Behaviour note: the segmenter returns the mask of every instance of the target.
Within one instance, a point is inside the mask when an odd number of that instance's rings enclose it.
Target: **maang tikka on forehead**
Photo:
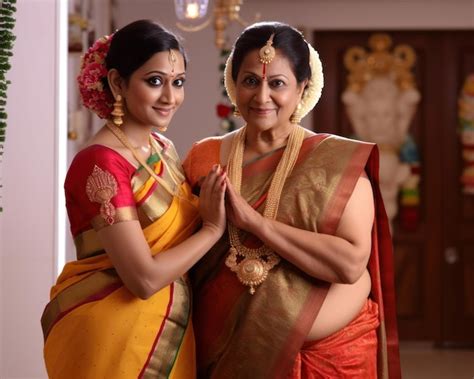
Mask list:
[[[274,58],[276,53],[275,49],[273,46],[273,39],[275,34],[273,32],[271,35],[264,46],[259,50],[259,59],[262,64],[263,64],[262,73],[262,78],[265,79],[266,75],[266,65],[270,63]]]
[[[169,53],[168,60],[171,66],[171,74],[174,75],[175,69],[175,64],[177,60],[177,57],[175,53],[171,48],[169,51]]]

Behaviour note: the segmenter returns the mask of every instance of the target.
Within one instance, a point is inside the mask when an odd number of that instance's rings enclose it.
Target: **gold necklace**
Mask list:
[[[140,155],[136,151],[123,131],[115,125],[111,123],[107,123],[106,125],[109,129],[117,138],[121,143],[131,151],[133,156],[158,183],[173,197],[176,196],[180,197],[180,180],[176,176],[176,175],[168,164],[167,164],[156,145],[156,141],[150,135],[150,142],[151,146],[159,156],[160,160],[167,170],[177,189],[173,191],[166,181],[159,177]]]
[[[236,273],[238,278],[241,283],[249,287],[250,294],[255,294],[255,287],[259,285],[265,281],[270,270],[280,262],[280,257],[264,244],[258,248],[254,249],[244,246],[240,241],[238,230],[233,224],[229,223],[228,229],[231,247],[225,263],[232,271]],[[299,126],[295,126],[289,136],[288,143],[280,160],[271,181],[266,200],[263,216],[270,219],[275,219],[276,217],[283,187],[294,166],[304,139],[305,133],[304,129]],[[227,169],[229,178],[235,188],[236,192],[240,194],[241,189],[243,157],[244,153],[246,132],[246,125],[237,132],[233,139],[231,149],[228,160]]]

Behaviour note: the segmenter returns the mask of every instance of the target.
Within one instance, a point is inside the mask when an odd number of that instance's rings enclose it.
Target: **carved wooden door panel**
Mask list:
[[[421,164],[421,200],[419,221],[415,231],[404,231],[395,219],[393,235],[395,255],[397,301],[400,335],[402,339],[432,339],[439,343],[452,342],[474,342],[474,196],[463,196],[460,192],[459,178],[461,170],[460,145],[457,135],[457,98],[465,73],[474,70],[474,32],[388,31],[395,45],[406,43],[416,49],[417,61],[414,71],[418,88],[422,97],[416,114],[409,129],[419,149]],[[322,58],[325,75],[325,86],[321,100],[313,114],[315,131],[351,136],[352,129],[341,101],[341,95],[345,88],[347,72],[343,64],[344,53],[348,48],[357,45],[367,48],[368,39],[376,31],[315,31],[313,41]],[[448,259],[452,264],[446,263],[445,254],[448,247]]]
[[[467,32],[452,32],[444,34],[441,46],[444,52],[442,61],[443,81],[440,93],[444,104],[442,141],[443,203],[444,248],[443,257],[443,309],[442,340],[449,344],[474,344],[474,194],[469,195],[462,192],[459,180],[462,172],[463,162],[461,156],[461,145],[459,137],[459,126],[457,116],[457,100],[465,79],[469,73],[474,73],[474,31]]]

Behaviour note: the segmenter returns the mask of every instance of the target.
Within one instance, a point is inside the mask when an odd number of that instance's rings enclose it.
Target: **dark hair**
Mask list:
[[[127,25],[119,30],[113,35],[110,47],[105,60],[107,70],[113,69],[117,69],[121,77],[128,80],[132,74],[156,53],[167,51],[171,49],[177,50],[183,55],[186,68],[187,60],[185,52],[177,37],[171,32],[151,20],[138,20]]]
[[[263,47],[274,32],[273,47],[281,52],[289,61],[293,72],[296,78],[298,83],[311,78],[311,69],[309,63],[309,48],[301,33],[287,24],[276,22],[261,22],[252,25],[245,29],[235,42],[232,61],[232,77],[235,82],[242,63],[246,55],[252,51]]]

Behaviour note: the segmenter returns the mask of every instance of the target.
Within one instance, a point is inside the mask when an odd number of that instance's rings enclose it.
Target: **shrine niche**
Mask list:
[[[418,222],[419,196],[419,159],[416,146],[408,131],[421,97],[411,71],[416,61],[415,51],[409,45],[397,45],[391,53],[392,40],[388,34],[374,34],[369,39],[370,51],[358,46],[352,47],[347,50],[344,57],[344,63],[349,73],[347,77],[347,86],[341,97],[344,104],[356,138],[365,141],[377,143],[380,151],[380,186],[390,224],[400,211],[400,225],[406,230],[415,230]]]

